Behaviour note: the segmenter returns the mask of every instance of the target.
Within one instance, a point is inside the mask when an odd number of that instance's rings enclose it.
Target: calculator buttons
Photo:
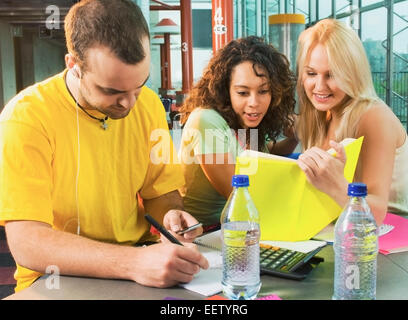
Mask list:
[[[297,269],[304,265],[306,261],[307,261],[317,253],[320,249],[310,253],[306,254],[301,252],[275,247],[270,245],[260,244],[260,267],[262,272],[268,274],[280,276],[299,280],[303,277],[294,273]]]

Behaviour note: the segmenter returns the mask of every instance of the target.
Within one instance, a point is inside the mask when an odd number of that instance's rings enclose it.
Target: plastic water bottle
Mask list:
[[[366,201],[367,189],[366,185],[362,183],[349,183],[348,190],[349,202],[343,211],[335,226],[334,250],[335,254],[334,291],[333,299],[340,300],[359,300],[368,299],[372,300],[376,298],[376,285],[377,265],[378,243],[378,230],[376,222]]]
[[[254,204],[248,191],[249,179],[247,175],[234,175],[232,181],[233,190],[221,214],[221,226],[223,242],[222,252],[223,258],[223,275],[222,280],[223,292],[229,299],[240,300],[254,299],[257,295],[261,287],[260,276],[260,259],[259,242],[260,236],[259,217],[258,212]]]

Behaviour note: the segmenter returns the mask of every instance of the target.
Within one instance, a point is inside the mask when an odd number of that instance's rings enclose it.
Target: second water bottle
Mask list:
[[[367,192],[367,188],[365,184],[359,183],[351,183],[348,187],[349,202],[342,213],[335,226],[335,239],[334,243],[335,261],[334,288],[333,299],[340,300],[350,300],[375,299],[376,295],[377,258],[378,250],[378,231],[377,226],[370,209],[365,199]]]

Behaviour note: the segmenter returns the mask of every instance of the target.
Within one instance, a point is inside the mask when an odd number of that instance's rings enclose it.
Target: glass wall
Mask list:
[[[393,83],[393,90],[395,93],[393,96],[393,101],[392,106],[394,111],[400,119],[404,119],[407,126],[408,112],[408,1],[404,1],[396,4],[394,4],[393,37],[394,66]]]
[[[386,71],[387,53],[384,41],[387,37],[387,9],[383,7],[374,10],[362,13],[361,30],[361,38],[368,58],[370,63],[373,79],[377,94],[385,101],[386,75]]]
[[[334,17],[350,25],[358,34],[362,40],[371,66],[373,78],[378,95],[389,105],[405,126],[407,126],[408,92],[408,0],[392,0],[387,1],[369,0],[234,0],[234,37],[236,38],[252,35],[262,36],[267,42],[269,38],[269,32],[268,17],[273,14],[286,13],[304,14],[307,27],[322,19],[329,17]],[[196,45],[193,49],[194,82],[200,77],[203,69],[212,55],[212,47],[204,48]],[[175,34],[172,49],[172,73],[173,83],[176,89],[181,85],[181,73],[180,36]],[[161,11],[151,18],[151,26],[164,18],[170,18],[180,25],[179,13],[174,11]],[[211,0],[192,0],[193,10],[203,9],[207,11],[211,9]],[[201,31],[211,35],[211,24],[204,26],[202,22],[198,24],[193,20],[193,29],[197,28]],[[160,77],[157,63],[152,73],[153,87],[160,85]],[[179,0],[165,0],[164,2],[175,5],[179,3]]]
[[[375,0],[362,0],[362,6],[365,6],[373,4],[380,2],[381,2],[383,1]]]
[[[350,25],[358,34],[362,40],[371,66],[374,83],[377,93],[392,109],[407,129],[408,92],[408,0],[391,0],[387,1],[369,0],[265,0],[258,1],[250,0],[234,0],[235,37],[240,37],[255,34],[262,36],[267,40],[269,39],[268,28],[262,29],[263,33],[259,31],[259,26],[268,26],[268,15],[284,13],[299,13],[304,15],[307,27],[324,18],[333,17]]]

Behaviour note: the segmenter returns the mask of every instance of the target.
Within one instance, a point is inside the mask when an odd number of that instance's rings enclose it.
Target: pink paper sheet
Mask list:
[[[379,238],[379,252],[385,255],[395,252],[408,251],[408,219],[399,216],[391,213],[387,213],[386,217],[383,223],[393,225],[394,229],[388,233],[380,237]]]

